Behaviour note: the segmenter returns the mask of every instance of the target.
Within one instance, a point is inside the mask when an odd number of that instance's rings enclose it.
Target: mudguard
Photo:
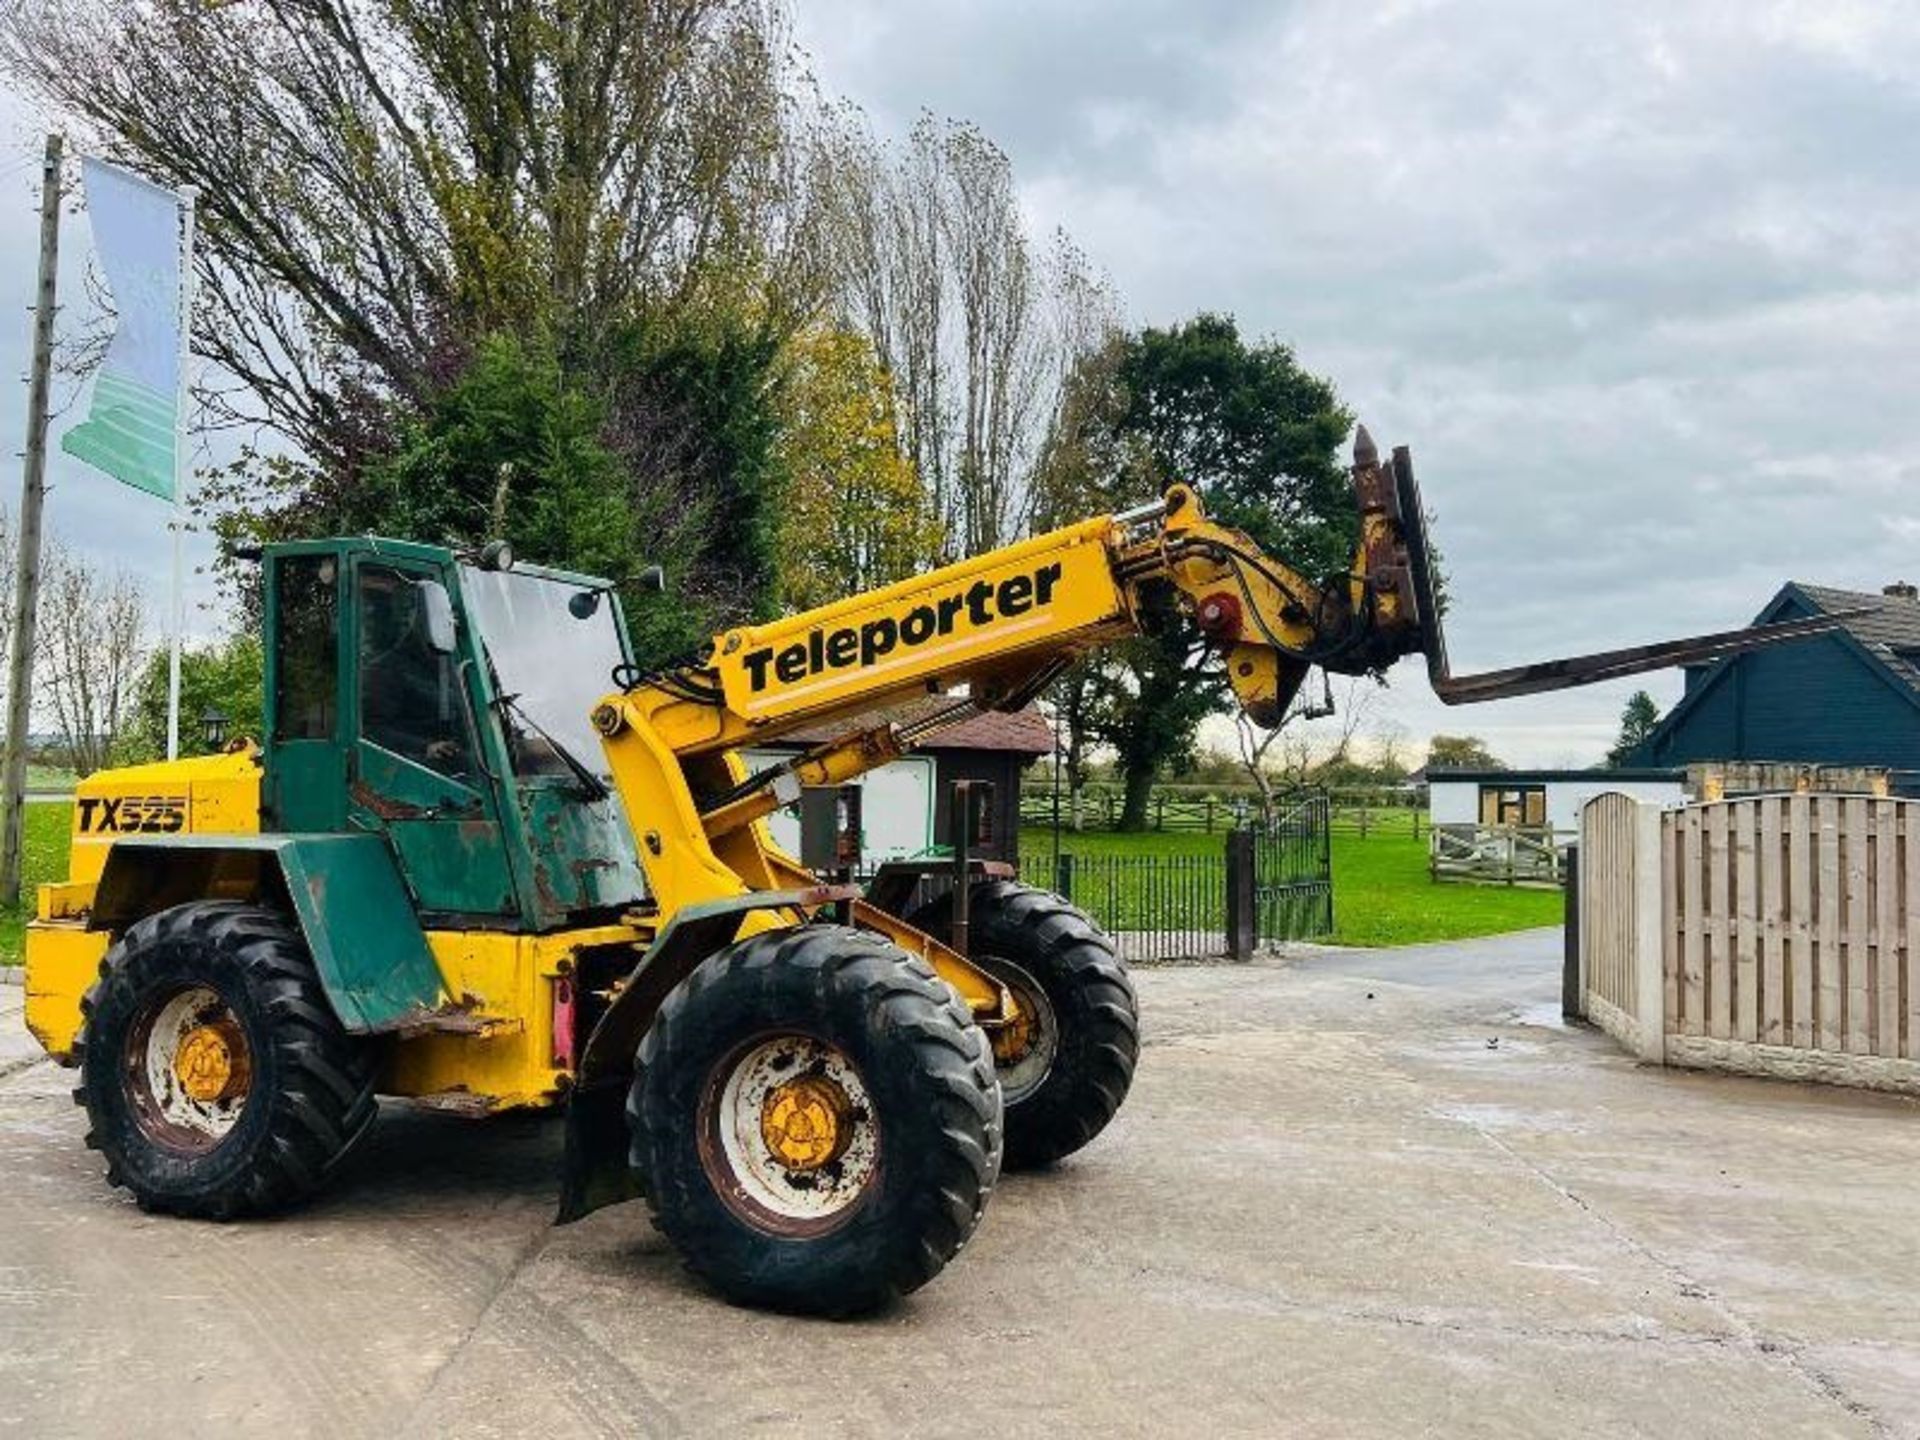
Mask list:
[[[735,938],[746,913],[775,908],[807,913],[827,904],[857,898],[859,886],[824,885],[785,891],[754,891],[684,907],[658,934],[589,1039],[582,1054],[567,1111],[565,1157],[557,1223],[575,1221],[597,1209],[640,1196],[640,1184],[628,1165],[630,1143],[625,1110],[634,1056],[643,1035],[672,989],[705,959]]]
[[[115,842],[107,858],[88,919],[88,929],[117,932],[142,917],[175,905],[203,899],[253,899],[285,905],[298,923],[323,986],[343,1026],[354,1034],[380,1033],[430,1024],[444,1002],[442,979],[386,841],[372,834],[262,834],[123,838]]]

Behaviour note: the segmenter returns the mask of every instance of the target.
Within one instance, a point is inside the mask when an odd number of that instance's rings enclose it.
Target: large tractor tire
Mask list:
[[[1084,913],[1056,895],[1010,881],[980,881],[970,891],[970,957],[1013,992],[1023,1019],[992,1037],[1006,1111],[1005,1165],[1009,1170],[1044,1167],[1084,1147],[1114,1118],[1130,1087],[1139,1054],[1137,1004],[1132,983],[1110,940]],[[910,923],[944,941],[952,937],[952,895],[934,900],[909,917]]]
[[[143,1209],[220,1220],[279,1210],[313,1193],[376,1118],[372,1066],[364,1045],[347,1035],[328,1003],[299,932],[274,911],[233,902],[191,902],[133,924],[102,960],[100,978],[81,1001],[84,1020],[79,1042],[84,1082],[74,1095],[91,1120],[87,1144],[105,1155],[109,1183],[128,1188]]]
[[[671,993],[640,1046],[628,1107],[634,1170],[640,1175],[656,1223],[695,1273],[733,1303],[795,1312],[843,1315],[873,1309],[929,1282],[964,1245],[980,1219],[1001,1166],[1001,1101],[987,1042],[966,1009],[926,964],[875,935],[818,923],[754,936],[711,955]]]

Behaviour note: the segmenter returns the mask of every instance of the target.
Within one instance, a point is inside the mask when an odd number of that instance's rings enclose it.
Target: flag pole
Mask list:
[[[184,628],[184,533],[187,521],[186,490],[192,467],[188,456],[189,412],[192,401],[191,366],[191,328],[196,282],[193,260],[195,233],[197,187],[187,186],[181,190],[182,218],[179,343],[177,384],[171,596],[171,625],[168,704],[168,760],[177,759],[179,750],[182,633]]]
[[[39,263],[17,564],[12,616],[7,725],[0,799],[0,902],[11,906],[19,901],[22,876],[22,825],[31,712],[31,681],[37,611],[48,416],[58,262],[59,210],[62,191],[62,136],[50,134],[45,147],[39,242]]]

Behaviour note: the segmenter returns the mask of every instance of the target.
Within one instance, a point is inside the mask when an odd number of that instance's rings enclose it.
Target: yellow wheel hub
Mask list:
[[[174,1073],[183,1091],[196,1102],[211,1103],[227,1099],[244,1092],[250,1079],[244,1043],[230,1021],[196,1026],[182,1036],[174,1058]]]
[[[1017,1009],[1013,1019],[988,1031],[996,1065],[1004,1067],[1018,1062],[1030,1052],[1034,1037],[1034,1020],[1030,1011],[1023,1007]]]
[[[828,1078],[808,1076],[778,1084],[767,1092],[761,1111],[761,1135],[770,1152],[787,1170],[812,1171],[830,1163],[844,1152],[852,1131],[851,1108],[843,1088]]]

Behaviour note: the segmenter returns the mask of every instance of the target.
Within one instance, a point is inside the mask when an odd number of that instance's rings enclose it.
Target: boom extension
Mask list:
[[[889,760],[942,726],[985,709],[1017,709],[1074,659],[1101,645],[1140,633],[1152,590],[1168,586],[1221,659],[1240,708],[1257,724],[1275,728],[1312,667],[1343,674],[1380,673],[1403,656],[1423,654],[1433,691],[1447,704],[1472,703],[1573,687],[1823,634],[1849,617],[1830,615],[1456,676],[1449,667],[1438,582],[1409,451],[1398,447],[1385,466],[1364,427],[1356,435],[1351,476],[1361,533],[1349,570],[1320,582],[1264,551],[1247,535],[1210,521],[1195,490],[1175,484],[1162,499],[1114,515],[1097,517],[808,612],[718,636],[702,662],[655,675],[603,703],[593,718],[609,739],[639,730],[658,748],[648,769],[684,768],[697,798],[698,826],[717,846],[796,797],[799,786],[841,783]],[[843,720],[849,729],[834,741],[751,777],[731,758],[744,748]],[[852,723],[875,711],[962,688],[967,695],[906,729]],[[713,856],[688,861],[711,872]]]

